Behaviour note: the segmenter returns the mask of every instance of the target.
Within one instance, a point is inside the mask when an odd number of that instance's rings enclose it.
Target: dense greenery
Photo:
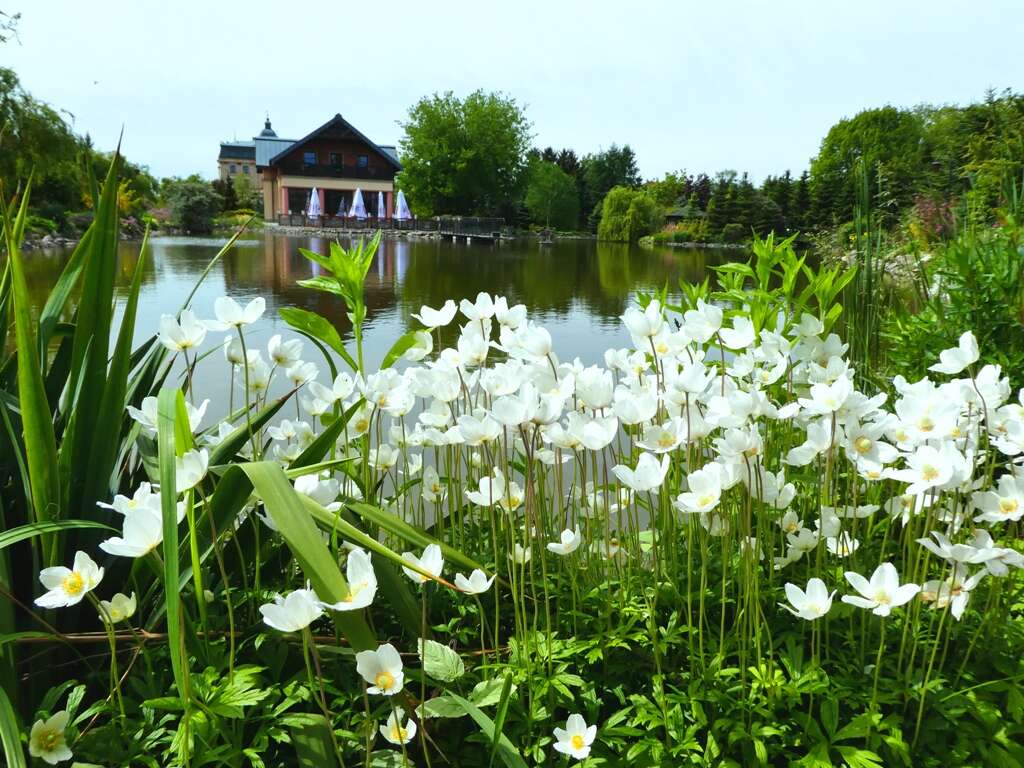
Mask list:
[[[555,163],[535,159],[528,168],[528,184],[524,201],[533,221],[546,227],[552,226],[562,229],[574,229],[578,223],[579,211],[579,198],[575,180]]]
[[[530,125],[523,108],[511,97],[477,90],[462,100],[450,92],[423,98],[409,109],[400,146],[403,168],[398,179],[398,186],[405,190],[414,213],[421,216],[446,214],[497,215],[510,216],[522,195],[527,150],[530,137]]]
[[[598,228],[598,239],[605,241],[635,243],[642,237],[651,233],[661,224],[662,212],[655,199],[647,191],[617,186],[609,190],[603,199],[602,212]]]

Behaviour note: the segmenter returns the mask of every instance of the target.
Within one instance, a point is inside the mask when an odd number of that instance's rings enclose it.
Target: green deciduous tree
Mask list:
[[[579,199],[578,192],[574,179],[553,162],[539,160],[531,163],[529,170],[529,180],[526,193],[525,203],[534,223],[566,229],[573,228],[577,225],[579,214]]]
[[[618,242],[635,242],[644,236],[653,232],[660,226],[663,216],[663,210],[648,192],[624,187],[613,187],[604,198],[598,234],[598,240]]]
[[[212,231],[214,217],[222,211],[223,199],[210,182],[205,181],[196,174],[183,179],[173,178],[163,180],[161,191],[162,197],[171,209],[173,222],[189,233],[206,234]]]
[[[410,108],[407,121],[402,124],[405,134],[400,143],[403,168],[397,183],[405,190],[413,211],[422,216],[444,214],[509,215],[521,193],[527,150],[530,138],[530,124],[522,107],[511,97],[477,90],[461,100],[451,92],[425,97]]]

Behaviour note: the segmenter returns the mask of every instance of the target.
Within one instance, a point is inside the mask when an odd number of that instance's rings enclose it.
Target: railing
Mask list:
[[[362,219],[354,217],[342,216],[327,216],[309,217],[300,213],[277,215],[277,224],[284,226],[291,226],[330,229],[373,230],[377,229],[405,231],[437,231],[437,219],[412,219],[402,220],[391,218],[370,216]]]
[[[504,219],[491,217],[474,217],[442,216],[436,218],[438,231],[443,235],[460,236],[477,236],[490,237],[503,231],[505,224]]]
[[[281,163],[278,167],[283,175],[292,175],[312,177],[358,179],[371,180],[393,180],[396,170],[389,168],[363,167],[351,165],[317,164],[313,165],[297,162],[289,163]]]

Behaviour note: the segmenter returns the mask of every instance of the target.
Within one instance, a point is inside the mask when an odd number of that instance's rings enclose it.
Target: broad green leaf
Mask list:
[[[287,307],[279,309],[280,316],[293,328],[322,342],[341,356],[344,360],[353,370],[358,370],[355,361],[347,350],[337,330],[327,319],[316,313],[296,307]]]
[[[460,678],[465,672],[465,666],[460,656],[449,647],[433,640],[421,640],[419,642],[419,653],[424,672],[433,679],[443,682],[452,682]]]
[[[225,475],[226,479],[232,472],[244,472],[264,504],[267,511],[305,575],[317,593],[325,602],[336,603],[345,599],[349,593],[348,586],[334,558],[328,549],[303,501],[316,503],[297,493],[287,479],[280,465],[272,462],[258,462],[232,466]],[[353,647],[359,650],[376,649],[376,638],[363,617],[352,612],[335,612],[334,621]]]
[[[497,704],[501,699],[503,688],[505,684],[505,678],[493,678],[478,682],[474,687],[469,696],[470,700],[478,707],[485,707]],[[511,687],[511,693],[517,689],[514,683]]]
[[[336,768],[338,764],[331,740],[330,727],[323,715],[310,715],[303,724],[291,726],[291,736],[300,768]]]
[[[380,366],[382,370],[390,367],[409,349],[416,343],[416,331],[411,331],[398,338],[386,354]]]
[[[496,731],[493,721],[474,704],[454,693],[445,694],[462,707],[477,724],[488,741],[495,744],[495,753],[507,768],[527,768],[524,760],[513,744],[501,733]],[[499,680],[499,689],[502,684]]]
[[[457,702],[444,694],[426,701],[417,708],[417,716],[421,718],[455,718],[462,717],[468,714],[464,708]]]

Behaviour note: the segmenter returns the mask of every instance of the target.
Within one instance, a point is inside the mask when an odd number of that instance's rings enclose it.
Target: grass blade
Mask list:
[[[14,709],[4,689],[0,686],[0,744],[2,742],[6,764],[10,768],[26,768],[25,754],[20,742],[20,724]]]
[[[15,544],[33,537],[73,529],[81,529],[85,528],[100,529],[116,532],[115,528],[96,521],[76,519],[68,519],[64,520],[52,520],[26,524],[21,526],[0,532],[0,551]]]

